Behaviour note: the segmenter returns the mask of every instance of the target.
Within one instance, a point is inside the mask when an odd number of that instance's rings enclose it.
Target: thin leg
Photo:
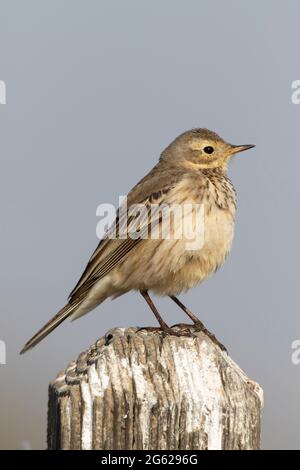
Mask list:
[[[193,336],[189,333],[185,332],[180,332],[172,330],[165,322],[162,318],[154,304],[148,293],[148,291],[140,291],[141,295],[143,296],[150,308],[154,314],[160,325],[160,329],[166,333],[171,335],[178,336]],[[149,330],[154,331],[152,330],[157,330],[157,328],[153,328],[149,327],[150,328],[141,328],[144,329]]]
[[[165,330],[170,328],[165,322],[159,313],[153,302],[148,293],[148,291],[140,291],[142,295],[148,304],[150,308],[154,314],[160,325],[162,330]]]
[[[176,296],[170,296],[171,299],[184,311],[193,322],[195,324],[202,325],[204,328],[204,325],[199,318],[188,309]]]
[[[227,352],[227,350],[223,344],[218,341],[214,334],[209,331],[197,316],[190,311],[176,296],[169,296],[188,316],[193,322],[195,325],[198,331],[201,331],[209,337],[216,344],[223,350]],[[172,325],[174,326],[181,327],[185,327],[190,325],[184,324],[179,324],[177,325]]]

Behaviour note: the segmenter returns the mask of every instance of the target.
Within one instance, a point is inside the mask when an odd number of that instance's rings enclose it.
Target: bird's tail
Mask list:
[[[35,346],[58,326],[67,318],[71,315],[78,306],[78,304],[68,304],[60,310],[56,315],[37,332],[25,345],[21,351],[20,354],[24,353]]]

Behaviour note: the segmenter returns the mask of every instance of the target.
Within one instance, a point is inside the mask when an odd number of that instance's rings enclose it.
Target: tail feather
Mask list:
[[[56,315],[37,332],[25,345],[19,354],[23,354],[27,351],[35,346],[58,326],[67,318],[71,315],[74,310],[78,307],[78,304],[68,304],[60,310]]]

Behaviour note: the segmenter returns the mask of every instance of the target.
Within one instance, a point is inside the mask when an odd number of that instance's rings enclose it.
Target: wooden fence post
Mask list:
[[[244,372],[202,332],[194,332],[195,338],[167,336],[157,332],[139,331],[135,328],[114,328],[68,366],[49,386],[48,431],[48,449],[105,449],[114,450],[137,449],[149,450],[210,449],[260,449],[262,390],[258,384],[248,379]]]

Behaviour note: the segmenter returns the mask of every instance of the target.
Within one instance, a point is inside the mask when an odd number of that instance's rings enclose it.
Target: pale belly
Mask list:
[[[217,270],[224,262],[231,248],[234,230],[234,215],[231,211],[213,207],[209,212],[205,212],[203,238],[199,246],[191,244],[191,240],[145,240],[140,248],[133,252],[120,268],[116,277],[117,283],[126,291],[133,289],[143,290],[148,289],[159,295],[176,295],[193,287],[204,280]]]

